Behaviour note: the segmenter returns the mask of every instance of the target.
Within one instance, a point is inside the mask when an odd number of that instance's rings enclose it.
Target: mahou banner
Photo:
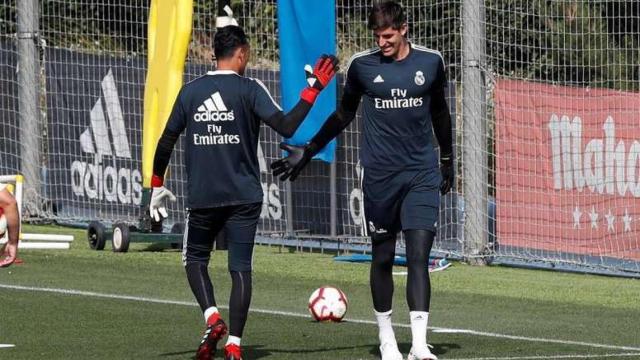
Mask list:
[[[562,253],[632,260],[640,260],[640,94],[612,90],[562,87],[521,81],[501,80],[496,85],[496,174],[497,232],[500,245],[511,246]]]

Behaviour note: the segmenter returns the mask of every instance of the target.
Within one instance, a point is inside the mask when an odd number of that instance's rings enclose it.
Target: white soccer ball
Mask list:
[[[347,311],[348,303],[346,295],[338,288],[330,286],[324,286],[315,290],[310,296],[308,306],[310,312],[313,318],[317,321],[328,322],[340,322],[344,317]]]

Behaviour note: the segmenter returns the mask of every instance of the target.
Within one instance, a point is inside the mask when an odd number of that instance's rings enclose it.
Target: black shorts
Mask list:
[[[396,171],[372,169],[366,168],[364,172],[363,180],[365,233],[369,235],[378,234],[395,233],[401,230],[436,230],[439,211],[440,199],[439,186],[442,180],[439,169],[421,170],[406,170]]]
[[[194,262],[204,262],[208,263],[216,235],[224,229],[225,234],[228,245],[228,267],[230,271],[252,271],[253,248],[257,226],[262,207],[262,203],[246,204],[212,208],[188,210],[184,236],[183,253],[183,264]]]

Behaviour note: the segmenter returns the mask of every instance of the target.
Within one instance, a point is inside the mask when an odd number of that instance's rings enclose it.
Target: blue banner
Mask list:
[[[296,105],[300,98],[300,93],[306,85],[304,69],[305,64],[315,65],[317,59],[322,53],[335,54],[336,46],[336,30],[335,1],[316,1],[278,0],[278,17],[280,52],[281,86],[284,110],[289,111]],[[337,99],[336,90],[336,82],[334,79],[327,88],[323,90],[309,114],[292,138],[287,140],[288,143],[299,145],[305,144],[315,135],[329,115],[335,111]],[[330,162],[334,160],[336,141],[332,140],[315,158]]]

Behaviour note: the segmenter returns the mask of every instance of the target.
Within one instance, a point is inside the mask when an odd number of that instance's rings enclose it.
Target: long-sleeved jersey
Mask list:
[[[383,56],[378,48],[359,53],[353,56],[348,67],[343,99],[347,99],[349,104],[357,104],[362,96],[364,120],[360,154],[362,165],[366,168],[386,169],[390,170],[434,168],[438,166],[438,159],[432,143],[432,115],[432,94],[437,93],[442,98],[446,80],[443,58],[438,51],[411,44],[409,56],[399,61]],[[349,113],[356,109],[344,109]]]
[[[241,76],[232,71],[210,71],[205,75],[194,80],[184,86],[179,93],[162,137],[168,137],[185,132],[185,160],[187,179],[187,208],[208,208],[257,202],[261,202],[263,198],[257,154],[260,125],[261,120],[268,123],[283,111],[271,96],[268,90],[259,80]],[[154,162],[154,174],[162,176],[168,160],[167,156],[160,156],[162,161],[158,161],[158,153]]]

